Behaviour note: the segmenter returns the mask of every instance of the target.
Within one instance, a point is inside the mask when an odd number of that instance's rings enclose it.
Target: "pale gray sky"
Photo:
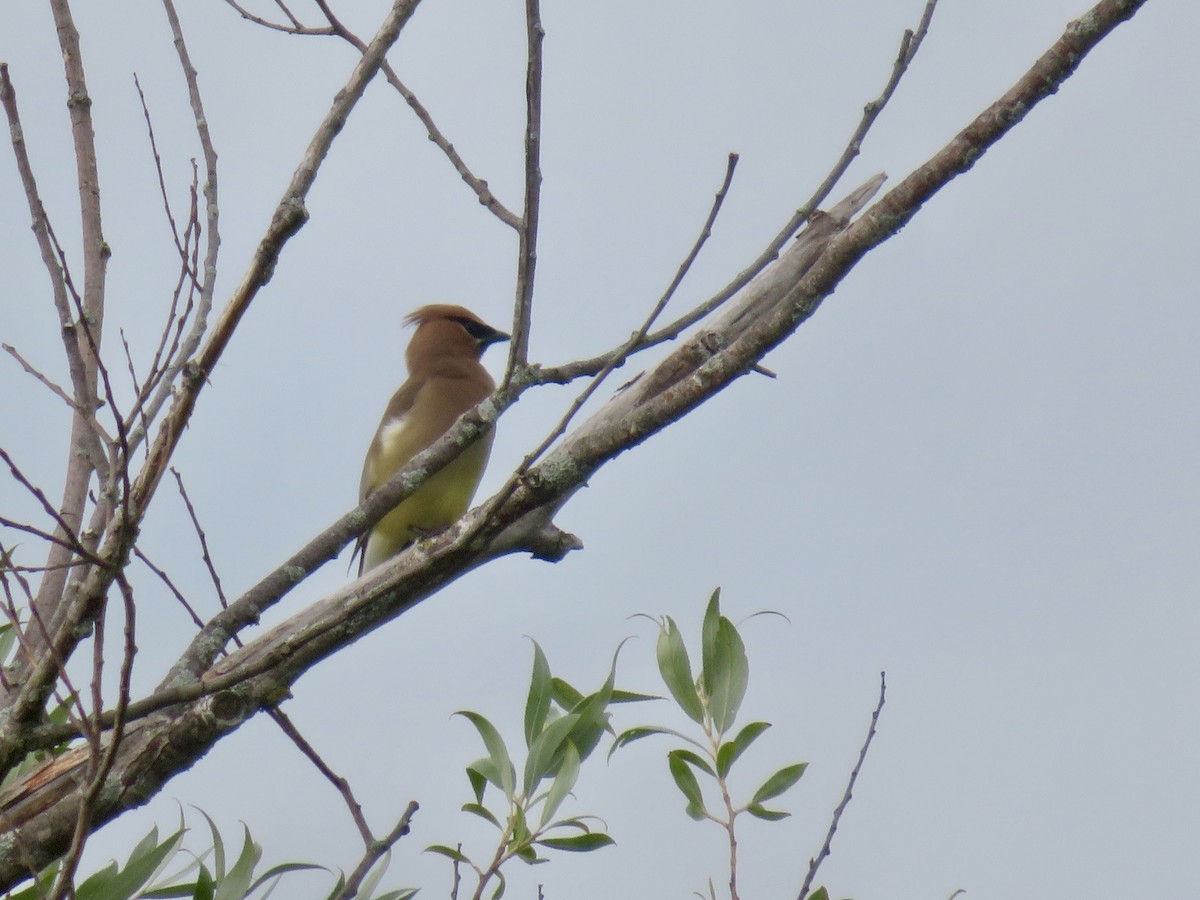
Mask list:
[[[400,843],[388,882],[446,895],[450,868],[421,847],[487,837],[457,808],[470,797],[462,768],[483,752],[457,708],[484,712],[517,744],[532,635],[564,678],[596,686],[622,637],[621,686],[654,691],[653,628],[632,613],[673,614],[691,638],[713,586],[735,620],[767,607],[787,614],[745,624],[753,677],[743,716],[776,724],[745,759],[744,788],[786,761],[809,760],[809,773],[781,803],[795,814],[782,824],[747,823],[741,836],[744,897],[794,897],[857,753],[885,669],[890,691],[877,739],[820,879],[836,895],[868,900],[967,897],[1196,897],[1200,723],[1200,421],[1200,302],[1191,216],[1200,201],[1200,72],[1193,58],[1200,8],[1189,0],[1153,0],[1086,60],[1077,76],[851,274],[810,323],[765,361],[780,378],[747,377],[685,421],[606,467],[557,519],[587,545],[556,566],[514,557],[475,572],[304,678],[286,708],[334,767],[351,779],[381,832],[413,797],[423,804],[412,835]],[[625,338],[661,293],[703,221],[731,150],[742,162],[714,236],[677,299],[679,309],[708,295],[748,262],[822,178],[889,71],[902,30],[919,19],[921,0],[545,3],[546,71],[543,213],[532,355],[550,364],[598,352]],[[397,96],[373,85],[337,142],[310,199],[311,222],[288,247],[213,378],[177,456],[229,593],[241,592],[354,503],[364,447],[402,373],[403,314],[426,301],[461,301],[501,328],[509,322],[516,240],[476,202]],[[76,4],[97,119],[107,236],[112,246],[106,348],[119,354],[118,327],[144,363],[155,341],[175,273],[131,74],[142,79],[177,205],[197,151],[164,18],[156,3]],[[181,8],[221,159],[222,299],[236,282],[311,133],[356,56],[334,41],[269,34],[212,0]],[[1086,0],[943,0],[926,46],[841,190],[881,170],[901,179],[1017,79],[1088,5]],[[646,742],[584,770],[573,810],[602,815],[619,847],[512,872],[508,897],[593,897],[684,897],[725,876],[721,833],[686,818],[663,761],[669,742]],[[524,55],[521,3],[426,0],[390,58],[475,169],[512,208],[519,207]],[[89,864],[123,854],[153,821],[171,829],[180,803],[201,805],[235,840],[245,819],[271,859],[353,866],[361,843],[337,796],[265,718],[228,739],[149,806],[96,836]],[[0,47],[18,90],[31,153],[64,244],[77,244],[61,65],[49,13],[39,4],[5,2]],[[0,151],[0,337],[61,378],[61,349],[10,151]],[[55,496],[69,416],[9,359],[0,360],[4,447]],[[145,529],[144,548],[207,611],[215,604],[177,498],[165,485]],[[140,579],[140,686],[155,684],[190,632],[183,614],[150,579]],[[550,388],[525,399],[502,421],[484,494],[540,440],[574,394]],[[330,565],[283,603],[277,620],[345,581],[345,562]],[[348,22],[369,35],[386,4],[343,4]],[[0,507],[32,518],[34,505],[4,480]],[[300,875],[283,895],[319,897],[329,881]],[[623,726],[670,714],[621,709]]]

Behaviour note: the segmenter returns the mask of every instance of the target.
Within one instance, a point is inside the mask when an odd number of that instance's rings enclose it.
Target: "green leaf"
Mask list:
[[[748,723],[732,740],[721,744],[718,750],[717,759],[717,772],[723,778],[727,775],[733,764],[745,751],[764,731],[770,727],[770,723],[762,722]]]
[[[584,695],[564,680],[555,676],[551,682],[552,699],[564,710],[571,710],[583,700]]]
[[[676,756],[681,759],[711,776],[715,778],[716,774],[707,761],[696,753],[686,749],[678,749],[671,751],[671,755]]]
[[[242,851],[224,879],[219,879],[215,896],[216,900],[243,900],[252,881],[254,869],[261,857],[262,850],[253,840],[248,828],[244,825],[244,839]]]
[[[827,889],[822,886],[813,891],[808,894],[806,900],[829,900],[829,895]]]
[[[460,850],[443,845],[431,845],[426,847],[424,852],[438,854],[446,857],[456,862],[468,865],[471,865],[471,860],[464,854]]]
[[[513,808],[510,822],[512,830],[509,847],[518,847],[531,841],[533,836],[529,827],[524,808],[519,804]]]
[[[799,763],[782,768],[767,779],[754,795],[750,805],[759,804],[763,801],[779,796],[795,784],[805,772],[808,763]]]
[[[676,730],[654,726],[640,726],[628,730],[617,737],[609,751],[609,760],[618,748],[634,741],[657,734],[671,735],[699,749],[703,749],[703,745],[696,740]]]
[[[6,898],[6,900],[43,900],[50,895],[51,889],[58,873],[60,863],[56,861],[35,876],[30,886]]]
[[[212,848],[214,856],[212,874],[214,885],[225,878],[225,851],[223,841],[218,829],[213,821],[204,810],[194,806],[205,819],[209,827],[212,838]]]
[[[525,708],[524,721],[524,733],[527,748],[531,747],[534,741],[544,728],[549,711],[552,693],[552,678],[547,659],[537,642],[533,640],[534,648],[534,657],[529,690]]]
[[[501,871],[496,871],[495,876],[497,880],[497,887],[491,896],[491,900],[500,900],[506,889],[506,879]]]
[[[534,865],[546,862],[548,861],[539,857],[534,847],[529,844],[518,849],[515,853],[516,857],[528,865]]]
[[[561,753],[570,733],[580,718],[572,713],[556,720],[538,734],[530,747],[524,771],[523,788],[526,797],[532,796],[538,785],[545,778],[553,774],[561,759]]]
[[[496,728],[483,715],[467,710],[460,710],[454,714],[464,716],[475,726],[481,737],[488,752],[498,778],[495,782],[510,803],[515,792],[515,772],[504,742]]]
[[[701,666],[702,685],[707,696],[712,697],[717,691],[716,685],[720,677],[719,671],[718,632],[721,618],[719,604],[720,590],[719,586],[712,594],[707,605],[702,625]]]
[[[379,860],[371,867],[366,877],[362,882],[355,896],[364,900],[370,900],[374,898],[376,889],[390,867],[391,859],[391,849],[384,851]]]
[[[327,871],[325,867],[315,864],[293,862],[278,864],[257,878],[246,892],[248,896],[272,879],[278,879],[282,876],[292,872],[318,870]],[[364,896],[369,896],[369,893],[364,892]]]
[[[122,900],[133,897],[153,878],[165,860],[176,851],[185,833],[181,830],[158,843],[156,826],[131,851],[125,867],[121,871],[111,866],[85,880],[75,891],[76,900]]]
[[[688,816],[698,821],[704,818],[706,812],[700,787],[698,782],[688,763],[678,755],[680,751],[672,751],[668,756],[668,763],[670,772],[677,786],[683,794],[687,802],[685,810]]]
[[[746,808],[746,812],[755,817],[767,821],[777,821],[790,816],[790,813],[782,811],[770,810],[757,803],[751,803]]]
[[[629,703],[663,699],[661,696],[634,692],[618,689],[614,689],[609,703]]]
[[[215,880],[207,867],[201,864],[197,877],[196,888],[194,900],[214,900],[215,896],[216,888]]]
[[[749,665],[743,641],[732,622],[723,616],[718,621],[715,631],[714,659],[711,668],[712,681],[709,697],[709,711],[718,733],[723,735],[733,724],[746,692],[749,676]],[[708,673],[709,667],[707,658],[705,664]]]
[[[539,831],[553,817],[564,800],[572,789],[578,778],[580,767],[580,760],[579,755],[572,744],[568,742],[565,748],[561,765],[547,795],[539,824]]]
[[[487,821],[493,825],[499,830],[503,830],[503,827],[493,813],[481,804],[475,803],[466,803],[461,807],[462,811],[475,815]]]
[[[695,685],[685,644],[676,623],[668,616],[665,627],[661,627],[656,649],[658,666],[665,684],[678,705],[690,719],[701,724],[704,718],[704,710]]]
[[[489,758],[477,761],[469,766],[465,770],[477,802],[482,803],[484,794],[488,780],[487,772],[495,770]],[[498,770],[495,774],[498,780],[499,776]]]
[[[562,838],[548,838],[540,839],[537,843],[548,848],[572,852],[589,852],[597,849],[615,844],[614,840],[607,834],[597,832]]]

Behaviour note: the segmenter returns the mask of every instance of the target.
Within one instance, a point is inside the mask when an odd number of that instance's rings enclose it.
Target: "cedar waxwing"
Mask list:
[[[404,323],[417,325],[405,354],[409,376],[390,401],[368,451],[361,478],[359,503],[393,476],[419,452],[435,443],[462,415],[495,391],[494,382],[479,360],[489,344],[508,340],[510,336],[491,327],[461,305],[427,305],[409,314]],[[494,433],[489,432],[474,442],[377,523],[360,542],[360,575],[390,558],[424,534],[449,526],[466,512],[481,479],[491,448]]]

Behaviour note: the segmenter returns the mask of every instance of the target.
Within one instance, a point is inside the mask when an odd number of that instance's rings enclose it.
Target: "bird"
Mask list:
[[[434,304],[418,308],[406,317],[403,324],[416,326],[405,353],[408,378],[391,398],[366,455],[360,483],[360,504],[418,454],[444,435],[463,413],[473,408],[495,390],[494,381],[479,360],[489,345],[509,340],[511,336],[488,325],[462,305]],[[449,526],[467,511],[484,471],[495,435],[489,430],[382,518],[360,541],[355,553],[361,553],[359,575],[381,564],[424,535]]]

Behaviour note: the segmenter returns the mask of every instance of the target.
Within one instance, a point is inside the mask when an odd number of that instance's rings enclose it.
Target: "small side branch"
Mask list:
[[[852,798],[853,789],[866,757],[868,751],[876,732],[878,720],[885,702],[886,694],[886,673],[880,672],[880,690],[878,702],[872,714],[867,736],[863,744],[841,800],[835,810],[823,844],[817,856],[810,861],[810,865],[798,896],[798,900],[806,900],[821,863],[830,855],[832,839],[836,831],[842,815]]]

